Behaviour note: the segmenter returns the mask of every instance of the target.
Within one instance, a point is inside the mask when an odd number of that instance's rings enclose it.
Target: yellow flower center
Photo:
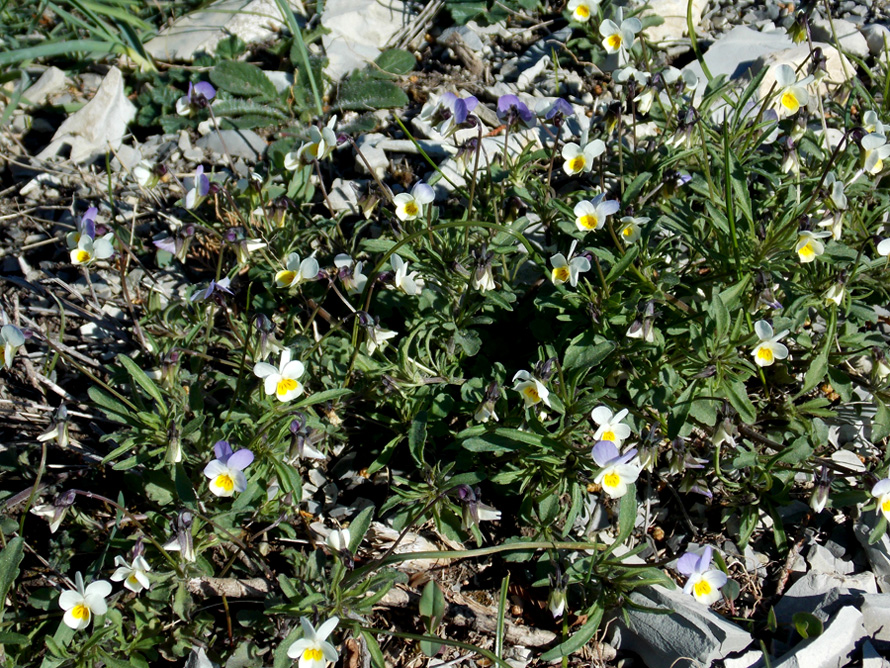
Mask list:
[[[874,166],[873,167],[870,171],[870,173],[875,174],[879,173],[883,168],[883,163],[882,159],[878,159]]]
[[[768,364],[771,364],[774,360],[774,354],[771,348],[767,347],[761,347],[757,352],[757,358],[763,361]]]
[[[293,390],[297,389],[299,384],[297,380],[290,378],[283,378],[277,383],[276,391],[279,396],[283,395]]]
[[[323,654],[321,650],[317,648],[309,648],[304,651],[303,656],[303,660],[312,661],[321,661],[323,657]]]
[[[85,605],[81,603],[76,605],[71,611],[73,617],[80,620],[84,619],[89,620],[91,613],[89,608]]]
[[[709,582],[705,580],[701,580],[695,584],[693,588],[696,596],[701,597],[711,594],[712,588]]]
[[[291,285],[294,281],[296,277],[296,271],[288,270],[283,270],[285,271],[280,271],[276,274],[275,279],[276,284],[280,287],[286,287]]]
[[[522,390],[523,394],[533,403],[538,403],[540,400],[540,396],[538,392],[537,388],[533,383]]]
[[[569,280],[570,276],[569,268],[566,266],[562,266],[556,267],[552,270],[552,280],[557,283],[563,283]]]
[[[575,15],[576,19],[581,20],[587,20],[590,16],[590,10],[588,6],[583,4],[578,6],[575,10]]]
[[[404,206],[404,212],[406,216],[411,217],[416,217],[419,213],[419,208],[415,201],[408,201]]]
[[[617,440],[615,434],[612,430],[608,430],[601,435],[601,440],[614,442]]]
[[[811,241],[809,241],[797,251],[802,258],[809,259],[814,258],[816,254]]]
[[[569,168],[572,173],[576,173],[581,172],[584,168],[586,164],[586,158],[582,155],[578,155],[569,160],[568,164]]]
[[[882,511],[885,512],[890,512],[890,497],[886,497],[883,501],[881,505]]]
[[[609,47],[613,50],[617,51],[621,47],[622,43],[622,36],[618,33],[610,35],[607,39],[607,43]]]
[[[132,573],[127,579],[127,580],[131,585],[136,586],[140,586],[141,584],[137,578],[135,573]],[[233,483],[232,485],[232,489],[234,487]]]
[[[77,249],[74,253],[74,258],[76,263],[81,264],[88,262],[92,258],[91,254],[87,251],[83,249]]]
[[[307,150],[314,158],[318,158],[319,151],[321,146],[319,142],[314,144],[310,144]]]
[[[222,489],[227,492],[231,492],[234,488],[234,481],[230,475],[226,473],[218,475],[215,481],[216,486]]]
[[[791,113],[795,113],[799,109],[800,105],[797,98],[792,91],[786,91],[781,97],[781,104]]]
[[[598,217],[594,214],[586,214],[580,217],[579,217],[578,221],[581,227],[588,230],[595,230],[599,227],[599,222]]]
[[[613,471],[605,475],[603,482],[603,486],[606,488],[617,488],[620,484],[620,475],[616,472]]]

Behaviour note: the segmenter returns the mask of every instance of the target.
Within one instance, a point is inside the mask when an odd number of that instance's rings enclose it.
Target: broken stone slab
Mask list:
[[[94,96],[86,105],[66,119],[57,130],[50,143],[36,158],[43,160],[53,158],[66,147],[70,148],[69,159],[75,163],[89,162],[106,153],[109,149],[109,145],[116,150],[121,144],[128,125],[136,115],[136,107],[126,96],[123,85],[123,78],[119,69],[111,67]]]
[[[552,59],[552,50],[556,49],[559,53],[572,34],[572,30],[568,26],[550,34],[534,43],[519,56],[506,61],[501,68],[497,78],[508,82],[518,82],[523,79],[520,89],[528,85],[535,75],[527,75],[523,78],[523,74],[536,67],[539,72],[543,70]]]
[[[863,596],[860,608],[863,615],[866,631],[873,640],[885,643],[890,643],[890,594],[883,593],[879,594],[867,594]]]
[[[842,19],[835,19],[830,20],[820,17],[814,17],[809,23],[811,32],[811,36],[814,41],[826,42],[840,47],[844,51],[863,59],[868,56],[870,52],[868,42],[855,24]],[[838,35],[836,43],[833,34]],[[832,22],[834,27],[834,32],[832,32]]]
[[[806,640],[799,644],[789,653],[772,663],[773,668],[840,668],[847,665],[853,660],[857,644],[866,634],[862,613],[853,606],[847,606],[840,609],[834,616],[821,635]]]
[[[259,161],[265,153],[267,146],[266,141],[256,133],[248,129],[229,129],[210,133],[198,139],[196,145],[203,149],[210,151],[223,158],[227,149],[229,156],[241,158],[254,162]]]
[[[641,19],[648,16],[660,16],[665,20],[662,24],[645,29],[644,34],[653,45],[663,49],[673,47],[687,36],[687,0],[649,0],[647,7],[640,16]],[[693,26],[698,26],[708,4],[708,0],[692,0],[692,18]]]
[[[629,624],[620,616],[615,619],[619,648],[632,651],[645,658],[646,665],[650,668],[670,668],[678,665],[677,657],[687,657],[692,662],[688,665],[708,665],[731,654],[744,650],[752,643],[752,637],[748,632],[728,621],[680,590],[668,590],[659,586],[646,586],[636,589],[631,595],[631,601],[643,607],[669,609],[670,614],[655,614],[629,608],[625,608]]]
[[[884,659],[878,651],[870,641],[867,639],[863,642],[862,649],[862,668],[890,668],[890,661]]]
[[[377,58],[390,40],[410,25],[413,14],[402,0],[376,0],[372,2],[358,2],[354,0],[327,0],[321,16],[321,24],[331,32],[322,36],[322,43],[329,61],[324,73],[337,82],[346,74],[356,69],[360,69]]]
[[[876,56],[882,54],[884,50],[890,47],[890,29],[883,25],[879,24],[867,24],[860,29],[866,41],[871,55]]]
[[[145,51],[154,58],[164,61],[192,61],[198,53],[213,54],[221,40],[234,35],[249,45],[275,37],[285,27],[276,0],[220,0],[204,8],[189,13],[174,21],[172,25],[160,31],[158,35],[145,44]],[[304,13],[301,3],[291,0],[290,6],[299,12]]]
[[[836,557],[825,547],[819,544],[815,544],[810,547],[806,558],[812,571],[816,573],[847,575],[851,573],[854,569],[853,563]]]
[[[865,551],[867,559],[875,576],[878,586],[883,593],[890,593],[890,536],[885,532],[881,539],[873,544],[869,544],[869,537],[876,524],[875,514],[867,514],[860,518],[853,527],[857,539]]]
[[[863,594],[877,594],[877,588],[874,575],[868,572],[848,576],[810,571],[791,585],[774,608],[777,622],[787,624],[792,623],[793,615],[798,612],[811,613],[824,622],[840,607],[855,605]]]
[[[49,99],[55,95],[64,91],[67,85],[67,79],[65,73],[54,65],[45,70],[36,82],[27,89],[25,91],[22,97],[23,106],[31,106],[38,107],[47,103]]]
[[[332,182],[328,196],[328,201],[336,214],[345,212],[357,214],[361,211],[358,201],[358,193],[359,189],[365,187],[359,185],[359,182],[337,178]]]

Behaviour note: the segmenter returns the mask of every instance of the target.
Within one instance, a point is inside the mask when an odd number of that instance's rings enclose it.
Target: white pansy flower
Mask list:
[[[636,18],[623,19],[623,8],[617,8],[615,15],[615,20],[604,20],[599,27],[599,32],[603,37],[602,44],[608,54],[618,54],[620,65],[626,63],[628,58],[628,52],[633,46],[636,34],[642,30],[642,22]]]
[[[726,574],[717,569],[711,569],[712,548],[708,545],[701,555],[690,552],[685,553],[677,562],[677,570],[689,577],[684,587],[684,593],[690,594],[698,601],[709,606],[720,599],[722,595],[720,590],[728,581]]]
[[[642,226],[649,222],[649,217],[641,217],[625,216],[620,219],[619,237],[626,243],[633,243],[640,239],[642,231]]]
[[[513,390],[519,392],[523,397],[526,408],[530,407],[542,402],[549,407],[551,406],[549,399],[549,391],[539,379],[535,377],[529,372],[524,370],[520,370],[514,375],[513,380],[514,383]]]
[[[107,611],[107,604],[105,600],[112,592],[112,585],[104,580],[96,581],[85,587],[82,575],[79,571],[75,577],[75,589],[63,592],[59,599],[59,605],[65,612],[63,620],[66,625],[75,630],[85,629],[90,623],[94,615],[104,615]]]
[[[593,437],[598,441],[609,441],[620,447],[624,441],[631,435],[631,430],[629,426],[623,423],[624,418],[629,414],[628,409],[623,409],[614,414],[607,406],[599,406],[591,411],[591,418],[598,427]]]
[[[813,74],[798,80],[795,71],[790,65],[784,63],[777,66],[775,70],[775,75],[779,105],[778,110],[779,116],[795,114],[802,107],[807,105],[809,101],[809,94],[807,86],[814,81]]]
[[[752,355],[756,364],[759,366],[764,367],[772,365],[776,359],[782,360],[787,358],[789,353],[787,347],[779,341],[790,332],[788,330],[784,330],[775,335],[773,329],[769,323],[764,320],[760,320],[755,323],[755,332],[759,338],[759,342],[752,351]]]
[[[102,260],[110,258],[114,253],[114,249],[112,243],[114,239],[114,233],[109,233],[95,240],[85,234],[80,236],[76,247],[70,251],[70,255],[71,263],[75,265],[87,265],[96,260]]]
[[[400,193],[393,198],[393,203],[396,208],[396,216],[403,221],[407,221],[414,220],[422,215],[424,206],[434,201],[435,196],[432,188],[427,183],[419,182],[412,187],[411,193]]]
[[[339,623],[339,618],[333,617],[325,622],[316,630],[306,617],[301,617],[301,623],[303,630],[303,637],[292,644],[287,651],[288,657],[299,661],[298,668],[326,668],[327,664],[338,661],[338,654],[336,649],[327,639]]]
[[[890,144],[888,144],[885,136],[881,134],[873,133],[865,136],[861,141],[863,168],[870,174],[874,175],[880,173],[883,169],[884,161],[890,154]]]
[[[319,264],[313,255],[301,261],[300,256],[296,253],[290,253],[287,257],[285,264],[285,269],[277,272],[274,279],[276,287],[281,288],[290,288],[299,285],[301,282],[314,279],[317,275],[319,271]]]
[[[337,269],[340,279],[348,294],[357,294],[363,291],[368,279],[362,272],[363,264],[361,261],[355,262],[349,255],[341,253],[334,257],[334,264]]]
[[[579,279],[579,274],[590,270],[591,266],[589,259],[583,256],[573,257],[574,252],[577,244],[577,240],[573,240],[570,249],[568,259],[561,253],[554,254],[550,259],[552,267],[551,274],[551,281],[557,285],[563,284],[569,282],[572,287],[576,287]]]
[[[306,162],[311,162],[315,159],[321,161],[330,156],[337,144],[336,135],[334,131],[338,117],[335,114],[328,122],[326,126],[320,130],[317,126],[311,126],[309,130],[309,141],[304,143],[300,148],[298,152],[300,158]]]
[[[114,563],[118,567],[112,575],[111,580],[117,582],[124,581],[124,587],[136,593],[140,593],[143,589],[150,590],[150,582],[147,573],[151,570],[146,560],[141,555],[134,558],[132,564],[128,563],[123,557],[119,555],[115,557]]]
[[[378,348],[382,349],[386,347],[388,341],[397,336],[397,332],[395,331],[382,328],[375,324],[371,327],[367,329],[367,335],[366,344],[369,355],[373,355]]]
[[[581,173],[587,173],[591,171],[593,167],[594,160],[605,152],[605,145],[602,140],[596,139],[582,146],[576,143],[572,142],[565,144],[561,152],[562,157],[565,161],[563,167],[566,174],[572,176]]]
[[[572,12],[572,18],[576,21],[582,23],[587,22],[595,11],[599,4],[598,0],[570,0],[566,9],[570,12]]]
[[[403,260],[398,254],[391,255],[391,263],[395,272],[394,283],[395,288],[411,296],[419,294],[422,290],[425,284],[422,278],[418,277],[418,271],[408,272],[408,263]]]
[[[22,331],[14,325],[10,324],[4,324],[0,330],[0,369],[7,368],[11,368],[13,360],[16,350],[25,343],[25,337]]]
[[[619,498],[626,494],[629,485],[636,481],[642,468],[634,459],[637,454],[637,450],[633,448],[622,455],[614,442],[607,440],[599,440],[592,450],[592,458],[601,469],[593,481],[602,487],[604,492],[612,498]]]
[[[618,200],[605,200],[605,193],[601,193],[592,200],[584,200],[576,204],[574,208],[575,222],[578,229],[584,232],[595,231],[600,229],[605,225],[607,217],[617,212],[620,206]]]
[[[878,243],[876,248],[879,255],[882,256],[886,256],[890,255],[890,238],[884,239]]]
[[[821,239],[832,236],[830,231],[813,232],[804,230],[800,232],[795,248],[801,263],[809,263],[825,253],[825,247]]]
[[[350,532],[348,528],[343,529],[336,529],[331,531],[326,538],[326,543],[331,550],[337,553],[350,550],[349,549],[351,538]]]
[[[867,110],[863,116],[863,123],[862,123],[864,130],[868,133],[884,134],[884,126],[875,110]]]
[[[298,360],[291,360],[291,353],[290,349],[284,349],[281,354],[280,363],[277,369],[270,364],[263,362],[257,363],[254,368],[254,374],[258,377],[264,379],[264,388],[266,395],[276,395],[279,401],[284,402],[290,401],[303,393],[304,387],[298,380],[303,374],[305,369],[303,363]]]
[[[822,295],[826,302],[832,302],[840,307],[840,305],[845,295],[845,286],[841,283],[835,283]]]
[[[890,478],[885,478],[876,483],[872,489],[871,493],[877,500],[878,510],[883,513],[884,517],[890,522]]]

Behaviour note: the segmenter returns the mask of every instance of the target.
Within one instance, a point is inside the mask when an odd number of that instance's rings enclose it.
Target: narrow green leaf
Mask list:
[[[24,551],[24,539],[21,537],[16,537],[9,541],[4,549],[0,553],[0,618],[2,618],[2,614],[5,604],[7,594],[19,574],[19,566],[22,560]]]
[[[157,386],[135,362],[125,355],[119,354],[117,357],[118,361],[125,367],[132,379],[148,393],[158,404],[163,414],[167,414],[167,408],[160,390]]]
[[[345,388],[336,388],[312,394],[300,401],[294,404],[294,408],[302,408],[334,400],[352,393],[352,390]]]
[[[424,464],[424,449],[426,438],[427,412],[422,410],[412,422],[408,437],[409,451],[412,457],[421,468]]]
[[[363,509],[351,522],[349,526],[350,536],[350,543],[348,547],[351,554],[355,554],[360,546],[363,539],[368,530],[376,510],[375,506],[371,505]]]
[[[610,270],[605,279],[606,284],[611,284],[625,272],[640,252],[640,245],[634,245],[627,249],[627,250],[622,258]]]
[[[724,389],[726,397],[739,414],[740,417],[746,424],[751,425],[756,421],[756,410],[753,404],[748,397],[747,390],[743,382],[739,381],[729,381],[724,384]]]
[[[593,610],[588,614],[587,622],[567,640],[546,652],[540,658],[540,662],[548,662],[555,661],[568,656],[582,648],[594,636],[598,629],[603,616],[603,609],[596,605]]]
[[[646,184],[652,177],[652,172],[642,172],[636,176],[629,186],[624,191],[621,201],[621,206],[622,210],[634,203]]]

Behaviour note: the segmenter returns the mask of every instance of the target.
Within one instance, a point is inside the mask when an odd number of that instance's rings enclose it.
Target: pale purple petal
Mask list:
[[[696,570],[699,560],[699,556],[692,552],[687,552],[679,558],[676,565],[676,570],[681,573],[688,576],[692,575]]]
[[[599,441],[592,450],[592,456],[597,465],[602,467],[607,465],[619,456],[619,452],[615,444],[610,441]]]
[[[233,454],[233,450],[228,442],[224,440],[220,440],[215,443],[213,447],[215,455],[218,460],[225,461]]]
[[[203,81],[194,85],[193,89],[190,86],[190,97],[193,92],[202,96],[209,101],[214,98],[216,94],[215,88],[208,82],[203,82]]]
[[[254,454],[249,449],[243,448],[230,455],[225,464],[232,470],[240,471],[244,469],[254,461]]]

